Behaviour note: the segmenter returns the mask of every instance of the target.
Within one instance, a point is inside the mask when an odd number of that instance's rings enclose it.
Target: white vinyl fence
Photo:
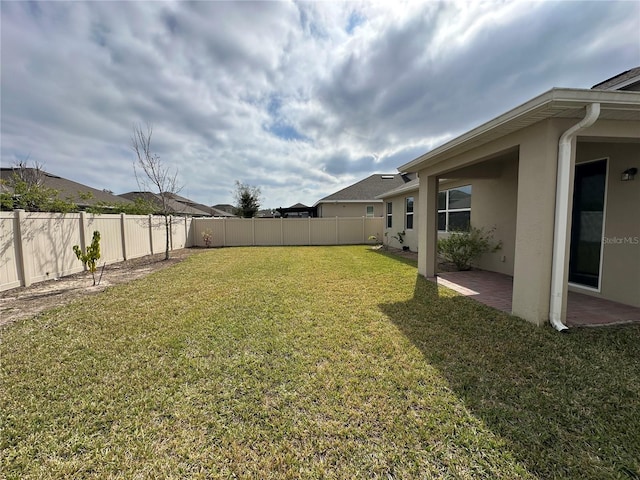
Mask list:
[[[383,231],[384,221],[382,217],[366,218],[368,217],[348,218],[333,217],[335,218],[308,218],[304,219],[262,218],[243,219],[239,218],[198,218],[192,220],[193,240],[193,246],[206,246],[202,235],[206,232],[212,233],[211,246],[217,247],[240,246],[270,246],[339,245],[375,243],[368,238],[374,234],[379,239]]]
[[[71,214],[47,213],[34,213],[17,210],[13,212],[0,212],[0,291],[84,271],[84,267],[73,252],[73,246],[78,245],[84,250],[91,242],[93,232],[97,230],[101,235],[100,245],[101,251],[100,265],[114,263],[151,254],[164,252],[166,239],[164,217],[117,214],[92,215],[83,212]],[[190,246],[191,218],[173,217],[170,239],[171,250]]]
[[[151,254],[165,252],[164,216],[140,216],[120,214],[93,215],[82,212],[71,214],[47,213],[33,213],[17,210],[13,212],[0,212],[0,291],[80,272],[85,268],[73,253],[73,246],[78,245],[84,250],[91,242],[93,231],[98,230],[101,235],[101,252],[100,265],[114,263]],[[170,239],[171,250],[194,246],[206,246],[202,235],[206,230],[212,234],[211,246],[339,245],[375,243],[368,238],[375,234],[379,239],[384,227],[383,217],[371,218],[247,219],[233,218],[197,218],[173,217]]]

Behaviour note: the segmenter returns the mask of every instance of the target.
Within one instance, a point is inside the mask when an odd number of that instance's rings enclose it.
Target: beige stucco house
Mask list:
[[[378,195],[403,185],[415,178],[415,174],[397,174],[373,174],[368,177],[317,201],[313,207],[317,209],[317,217],[383,217],[383,202]]]
[[[382,195],[385,205],[393,204],[391,231],[397,231],[396,218],[404,216],[402,205],[410,195],[414,203],[413,236],[406,235],[407,243],[418,250],[418,270],[421,275],[432,277],[437,273],[437,238],[453,226],[471,222],[475,227],[495,228],[494,239],[502,241],[503,249],[480,258],[479,268],[513,275],[512,313],[538,325],[550,322],[559,330],[565,329],[567,294],[568,289],[640,308],[640,122],[640,92],[634,91],[640,84],[640,69],[635,69],[637,81],[627,72],[589,90],[555,88],[399,167],[398,171],[418,173],[419,184]],[[629,91],[602,90],[606,88],[623,88]]]
[[[401,186],[386,192],[377,197],[383,202],[384,222],[384,236],[382,240],[384,244],[392,247],[399,248],[404,247],[414,252],[418,250],[418,227],[420,218],[416,210],[417,208],[419,192],[419,179],[415,178]]]

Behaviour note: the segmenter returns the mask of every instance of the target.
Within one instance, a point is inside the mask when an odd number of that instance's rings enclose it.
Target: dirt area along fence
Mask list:
[[[100,264],[109,264],[165,251],[165,235],[164,216],[112,214],[93,215],[83,212],[70,214],[26,212],[20,209],[10,212],[0,212],[0,291],[81,272],[84,268],[73,252],[73,246],[78,245],[84,250],[91,241],[93,232],[97,230],[101,235],[101,255]],[[191,245],[190,236],[191,218],[171,217],[170,249],[180,249]]]

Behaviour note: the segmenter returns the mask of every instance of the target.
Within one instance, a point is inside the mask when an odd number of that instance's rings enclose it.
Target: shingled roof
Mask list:
[[[629,90],[636,91],[640,90],[640,66],[621,73],[593,86],[592,89],[603,90]]]
[[[40,171],[43,181],[45,187],[53,189],[59,192],[58,197],[72,202],[82,209],[98,204],[109,205],[113,205],[125,203],[129,203],[129,200],[117,196],[108,191],[97,189],[77,182],[42,171]],[[0,168],[0,178],[5,181],[10,181],[14,174],[18,173],[19,168]],[[26,168],[27,173],[31,172],[34,176],[37,174],[35,169],[31,168]],[[4,190],[10,190],[9,186],[5,185]]]
[[[185,197],[171,193],[166,193],[168,210],[176,215],[199,216],[212,216],[219,217],[234,216],[225,212],[193,201]],[[142,199],[144,202],[149,203],[160,209],[162,205],[160,195],[150,192],[127,192],[119,196],[131,200]]]
[[[409,174],[397,173],[395,174],[374,174],[352,185],[319,200],[314,206],[323,203],[366,201],[376,201],[377,197],[388,191],[395,189],[407,183],[417,176],[414,174]]]

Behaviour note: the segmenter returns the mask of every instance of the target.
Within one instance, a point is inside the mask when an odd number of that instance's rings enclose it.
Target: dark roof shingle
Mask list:
[[[390,190],[396,189],[415,178],[415,174],[405,174],[397,173],[395,174],[374,174],[352,185],[319,200],[316,205],[324,202],[347,201],[369,201],[374,200],[380,195]]]

